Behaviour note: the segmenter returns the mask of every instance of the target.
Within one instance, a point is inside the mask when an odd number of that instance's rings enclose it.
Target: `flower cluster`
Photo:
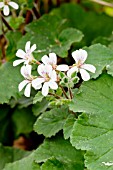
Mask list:
[[[6,16],[8,16],[10,12],[9,6],[10,6],[15,9],[18,9],[19,8],[18,4],[12,1],[8,0],[4,0],[3,2],[0,2],[0,8],[3,8],[3,14]]]
[[[72,56],[75,61],[75,65],[74,63],[73,65],[69,71],[67,73],[68,77],[69,76],[74,72],[80,72],[81,76],[84,81],[88,81],[90,78],[90,74],[85,70],[91,71],[89,72],[95,73],[96,69],[93,65],[89,64],[85,64],[84,62],[86,61],[88,53],[87,55],[87,52],[85,50],[79,49],[81,50],[77,50],[73,52],[72,51]]]
[[[23,50],[19,49],[15,55],[21,59],[16,60],[13,62],[13,66],[17,66],[21,63],[25,64],[21,67],[21,73],[25,80],[24,80],[20,83],[18,87],[20,92],[25,86],[24,96],[25,95],[26,97],[30,97],[31,89],[32,86],[35,90],[43,88],[42,89],[42,94],[43,96],[47,96],[49,92],[49,89],[56,90],[57,90],[59,85],[62,85],[63,79],[65,87],[73,87],[73,81],[74,83],[78,81],[77,73],[80,72],[81,76],[84,81],[88,81],[90,78],[90,74],[86,71],[89,71],[93,73],[95,73],[96,69],[93,65],[84,63],[87,58],[87,53],[86,51],[81,49],[79,50],[77,50],[72,53],[72,57],[74,58],[75,62],[76,63],[71,66],[69,66],[65,64],[57,65],[57,57],[55,53],[49,53],[49,56],[45,55],[41,58],[41,63],[35,59],[32,53],[34,52],[36,48],[36,44],[35,44],[30,47],[30,41],[28,41],[25,46],[25,53]],[[35,64],[37,63],[39,64],[37,68],[38,76],[34,76],[31,74],[32,70],[32,65],[30,64]],[[66,84],[65,82],[66,79]]]

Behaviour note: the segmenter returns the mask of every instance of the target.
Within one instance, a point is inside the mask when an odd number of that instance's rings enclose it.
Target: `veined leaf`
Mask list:
[[[40,60],[42,56],[51,52],[55,52],[58,56],[63,57],[67,57],[68,51],[73,43],[75,42],[79,42],[82,40],[83,36],[82,32],[74,28],[67,28],[67,21],[58,16],[54,15],[48,15],[50,14],[42,16],[39,20],[33,22],[26,27],[27,34],[20,40],[18,44],[18,48],[24,48],[26,42],[29,40],[33,43],[37,43],[37,47],[35,57],[39,60]]]
[[[32,153],[28,156],[18,161],[16,161],[13,163],[11,163],[7,164],[3,170],[40,170],[40,168],[37,164],[37,167],[34,167],[33,160],[34,162],[34,152]]]
[[[35,151],[35,161],[38,163],[44,162],[46,163],[42,165],[42,169],[45,170],[48,168],[51,168],[48,170],[53,170],[53,169],[57,170],[59,166],[61,169],[62,170],[82,170],[84,169],[84,165],[83,160],[84,162],[83,153],[83,152],[77,150],[73,147],[72,146],[69,141],[65,140],[59,136],[56,137],[51,139],[46,139],[44,143]]]
[[[20,32],[16,31],[9,31],[6,33],[6,37],[8,42],[8,46],[6,50],[6,57],[8,61],[9,61],[14,58],[15,58],[16,54],[17,47],[17,43],[20,39],[22,36],[22,34]]]
[[[88,56],[86,62],[87,64],[91,64],[95,66],[96,68],[96,72],[94,73],[90,73],[92,77],[93,78],[97,78],[102,72],[105,68],[108,70],[110,69],[111,66],[112,68],[113,56],[113,50],[112,50],[105,46],[100,44],[96,44],[94,45],[93,45],[89,47],[85,47],[84,49],[88,52]],[[113,74],[111,71],[108,71],[109,74]],[[108,66],[109,64],[109,67]]]
[[[70,137],[73,127],[75,120],[75,116],[72,114],[70,114],[67,118],[64,125],[63,130],[64,138],[67,139]]]
[[[3,64],[0,68],[0,79],[1,77],[0,84],[0,102],[1,104],[6,103],[8,103],[10,98],[12,97],[17,98],[18,94],[19,96],[18,88],[18,84],[22,81],[22,77],[19,70],[20,69],[19,67],[15,67],[15,69],[12,65],[12,63],[7,63]]]
[[[42,114],[38,118],[34,125],[34,129],[38,134],[42,134],[47,137],[50,137],[54,135],[59,131],[62,129],[68,115],[69,114],[68,109],[67,107],[63,106],[63,107],[52,109],[49,111],[47,111]]]
[[[49,102],[44,98],[43,98],[41,102],[37,102],[37,103],[33,105],[32,110],[34,115],[37,116],[41,114],[39,113],[43,113],[48,107]]]
[[[84,40],[83,44],[86,45],[90,45],[93,39],[94,39],[99,36],[110,36],[112,32],[113,29],[112,18],[111,18],[104,14],[98,14],[94,12],[90,11],[86,11],[82,8],[80,6],[73,3],[68,4],[70,3],[62,5],[60,8],[52,10],[52,14],[56,14],[58,16],[62,17],[63,19],[67,19],[68,22],[70,26],[80,30],[83,32],[84,36]],[[107,29],[104,29],[105,28]]]
[[[64,170],[64,166],[61,162],[54,158],[52,158],[48,159],[42,166],[41,169],[44,170]]]
[[[113,88],[113,79],[110,75],[104,74],[103,74],[96,80],[91,80],[88,82],[86,82],[82,85],[78,94],[76,94],[71,104],[70,105],[70,109],[74,111],[75,112],[84,112],[75,123],[72,131],[71,140],[72,145],[76,147],[78,149],[86,150],[87,152],[85,156],[85,163],[88,169],[93,170],[102,170],[113,169],[113,136],[113,120],[112,122],[113,116],[113,94],[112,96]]]
[[[23,158],[24,157],[28,156],[29,152],[17,149],[10,147],[4,147],[1,143],[0,145],[0,170],[2,170],[4,168],[5,164],[13,162]]]

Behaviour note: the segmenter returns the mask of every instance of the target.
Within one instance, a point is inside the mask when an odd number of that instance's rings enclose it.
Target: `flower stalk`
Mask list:
[[[5,19],[1,13],[0,11],[0,14],[2,21],[4,24],[8,29],[9,30],[14,31],[14,30]]]

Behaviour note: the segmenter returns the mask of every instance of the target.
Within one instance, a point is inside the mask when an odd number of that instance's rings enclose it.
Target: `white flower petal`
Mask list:
[[[80,73],[82,78],[84,81],[88,81],[90,79],[90,75],[86,70],[82,69],[80,69]]]
[[[23,62],[25,62],[25,60],[23,59],[18,59],[20,60],[16,60],[13,62],[13,66],[16,66]]]
[[[17,9],[19,8],[19,5],[16,3],[11,1],[8,3],[12,8]]]
[[[30,41],[27,41],[25,47],[26,54],[30,49]]]
[[[26,59],[24,63],[25,65],[29,65],[29,61],[30,63],[29,59]]]
[[[0,8],[3,8],[4,7],[4,3],[2,2],[0,2]]]
[[[45,83],[45,79],[43,78],[37,78],[32,81],[32,85],[36,90],[40,84],[41,85],[44,81]],[[40,86],[40,88],[41,88],[41,87]]]
[[[49,76],[50,78],[53,70],[51,65],[45,65],[45,68],[46,72]]]
[[[80,67],[87,70],[93,73],[95,73],[96,69],[93,65],[89,64],[84,64]]]
[[[20,70],[21,73],[24,78],[26,78],[25,71],[26,73],[26,67],[27,66],[23,65]]]
[[[36,90],[41,88],[42,86],[42,84],[36,85],[38,84],[33,84],[32,82],[32,87]]]
[[[26,65],[26,74],[30,76],[28,77],[31,77],[31,73],[32,67],[31,65]]]
[[[20,71],[24,78],[30,79],[31,75],[32,66],[30,65],[25,65],[27,66],[22,66]]]
[[[57,81],[57,75],[55,70],[53,70],[50,76],[51,80],[56,81]]]
[[[25,59],[25,56],[26,54],[23,50],[19,49],[16,53],[16,55],[17,57]]]
[[[4,5],[3,12],[5,16],[8,16],[9,14],[9,6],[8,5]]]
[[[57,63],[57,57],[55,53],[49,53],[49,57],[52,64],[56,65]]]
[[[69,66],[65,64],[60,64],[62,65],[58,65],[56,69],[56,70],[61,71],[65,71],[69,70]]]
[[[28,80],[24,80],[19,84],[18,88],[20,92],[26,85],[27,84],[30,82]]]
[[[78,72],[78,68],[75,66],[73,67],[67,71],[67,76],[70,77],[71,77],[72,73],[77,72]]]
[[[31,54],[34,50],[35,52],[36,47],[36,44],[35,44],[31,46]]]
[[[54,90],[56,90],[58,87],[57,83],[53,81],[49,81],[48,83],[50,88]]]
[[[43,77],[47,77],[45,76],[49,75],[49,78],[52,72],[52,66],[51,65],[47,65],[46,63],[46,65],[42,64],[38,66],[38,73]]]
[[[30,97],[31,89],[31,83],[29,83],[26,87],[24,93],[24,94],[26,97]]]
[[[39,75],[41,75],[43,77],[46,72],[45,67],[45,65],[44,64],[40,64],[38,67],[37,72],[38,70]]]
[[[72,56],[76,62],[76,63],[80,62],[79,63],[83,64],[87,58],[87,51],[80,49],[78,50],[77,50],[73,52],[72,51]]]
[[[50,60],[48,56],[46,55],[44,55],[41,60],[44,64],[50,64]]]
[[[47,96],[47,95],[49,91],[49,89],[48,82],[45,82],[42,88],[42,94],[43,96]]]

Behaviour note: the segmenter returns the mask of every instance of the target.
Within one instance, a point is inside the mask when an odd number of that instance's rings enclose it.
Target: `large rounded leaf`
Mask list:
[[[12,63],[7,63],[3,64],[0,68],[0,102],[1,104],[6,103],[8,103],[10,98],[12,97],[17,98],[19,94],[18,89],[18,84],[22,81],[22,77],[19,70],[21,68],[19,67],[14,68],[12,65]]]
[[[75,112],[84,112],[78,119],[75,123],[72,132],[71,137],[71,141],[72,145],[76,147],[78,149],[87,150],[87,152],[85,156],[85,163],[88,169],[93,170],[105,170],[109,169],[112,170],[113,168],[113,120],[112,122],[113,116],[113,79],[110,75],[104,74],[103,73],[96,81],[92,80],[83,84],[80,89],[79,93],[75,96],[71,104],[70,105],[70,109],[74,111]]]

